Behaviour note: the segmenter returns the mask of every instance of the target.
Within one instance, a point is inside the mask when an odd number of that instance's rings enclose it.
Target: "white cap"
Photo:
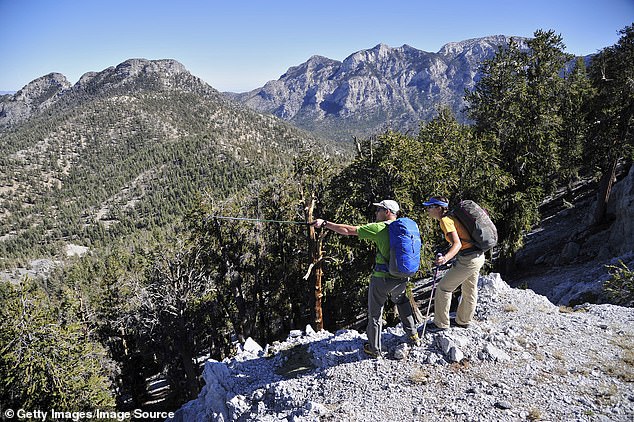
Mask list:
[[[400,208],[397,202],[393,200],[382,200],[381,202],[377,203],[373,203],[373,205],[387,209],[393,213],[394,214],[396,214],[400,209]]]

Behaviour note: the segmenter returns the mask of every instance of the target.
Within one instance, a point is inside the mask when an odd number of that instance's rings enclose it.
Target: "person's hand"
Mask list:
[[[316,219],[310,224],[312,225],[316,227],[316,228],[320,228],[325,222],[325,220],[321,219]]]
[[[436,258],[435,263],[437,265],[442,265],[446,264],[447,260],[444,255],[440,254],[438,254]]]

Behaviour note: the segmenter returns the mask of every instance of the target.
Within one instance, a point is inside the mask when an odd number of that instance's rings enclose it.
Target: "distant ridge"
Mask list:
[[[463,100],[465,89],[472,89],[479,76],[478,69],[483,60],[492,58],[499,47],[507,46],[512,38],[523,44],[527,38],[496,35],[448,43],[435,53],[426,52],[407,45],[393,48],[383,44],[353,53],[342,62],[319,56],[314,56],[304,63],[290,68],[278,80],[270,81],[260,88],[241,94],[227,93],[233,99],[259,112],[270,113],[291,122],[299,127],[327,136],[348,140],[352,136],[366,136],[370,133],[390,127],[403,131],[417,128],[419,123],[434,117],[439,107],[449,107],[463,122],[466,118],[463,112],[465,104]]]
[[[206,95],[220,97],[219,93],[201,80],[190,74],[181,63],[170,59],[159,60],[129,59],[118,65],[110,67],[100,72],[86,72],[75,85],[71,84],[64,75],[57,73],[52,73],[33,80],[11,96],[0,99],[0,127],[14,125],[30,118],[56,105],[74,106],[96,95],[111,94],[116,90],[122,91],[133,90],[140,88],[149,89],[163,88],[170,90],[195,90]]]

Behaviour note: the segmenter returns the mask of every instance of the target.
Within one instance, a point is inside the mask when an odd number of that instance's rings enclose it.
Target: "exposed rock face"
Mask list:
[[[191,76],[184,66],[180,63],[172,59],[161,60],[129,59],[116,66],[110,67],[100,72],[89,72],[83,75],[73,89],[77,91],[83,90],[89,91],[96,86],[103,90],[117,88],[136,81],[159,84],[163,87],[169,87],[174,85],[174,78],[178,75],[184,75]]]
[[[634,251],[634,166],[632,166],[627,177],[615,185],[609,201],[608,213],[614,215],[615,219],[610,230],[610,234],[608,243],[611,249],[610,251],[614,256],[625,254]]]
[[[0,126],[14,124],[26,119],[32,115],[46,109],[56,101],[63,92],[69,89],[71,85],[67,80],[64,75],[57,73],[50,73],[31,82],[15,94],[6,97],[0,101]]]
[[[263,87],[247,93],[233,95],[235,99],[258,111],[270,113],[290,121],[301,127],[333,136],[365,133],[391,125],[403,130],[417,126],[420,121],[430,119],[441,105],[451,108],[463,120],[464,90],[472,88],[478,76],[478,67],[483,60],[493,57],[499,46],[509,45],[511,37],[500,35],[447,44],[436,53],[428,53],[406,45],[396,48],[381,44],[371,49],[354,53],[341,62],[313,55],[307,62],[290,69],[276,81],[270,81]]]

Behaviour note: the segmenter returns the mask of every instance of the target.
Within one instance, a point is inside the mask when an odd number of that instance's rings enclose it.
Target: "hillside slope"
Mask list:
[[[563,196],[551,198],[544,203],[544,207],[559,207],[550,215],[546,215],[538,226],[526,236],[525,246],[515,255],[516,270],[506,278],[512,286],[523,286],[547,297],[554,303],[573,306],[584,302],[601,303],[610,302],[603,289],[602,284],[609,276],[605,266],[618,266],[620,261],[624,263],[630,268],[634,268],[634,165],[619,170],[619,179],[614,185],[608,205],[608,222],[601,226],[592,225],[592,218],[596,201],[596,193],[593,184],[581,183],[574,195],[579,197],[569,203],[563,201]]]
[[[96,241],[164,226],[183,216],[199,193],[205,191],[216,197],[223,198],[258,178],[266,177],[290,166],[294,156],[311,147],[336,155],[339,146],[311,136],[270,115],[264,116],[235,104],[173,60],[156,60],[132,59],[102,71],[87,73],[72,87],[62,75],[52,74],[34,81],[14,95],[2,98],[0,102],[0,161],[0,256],[13,259],[25,256],[50,256],[60,252],[68,241],[88,247]]]

